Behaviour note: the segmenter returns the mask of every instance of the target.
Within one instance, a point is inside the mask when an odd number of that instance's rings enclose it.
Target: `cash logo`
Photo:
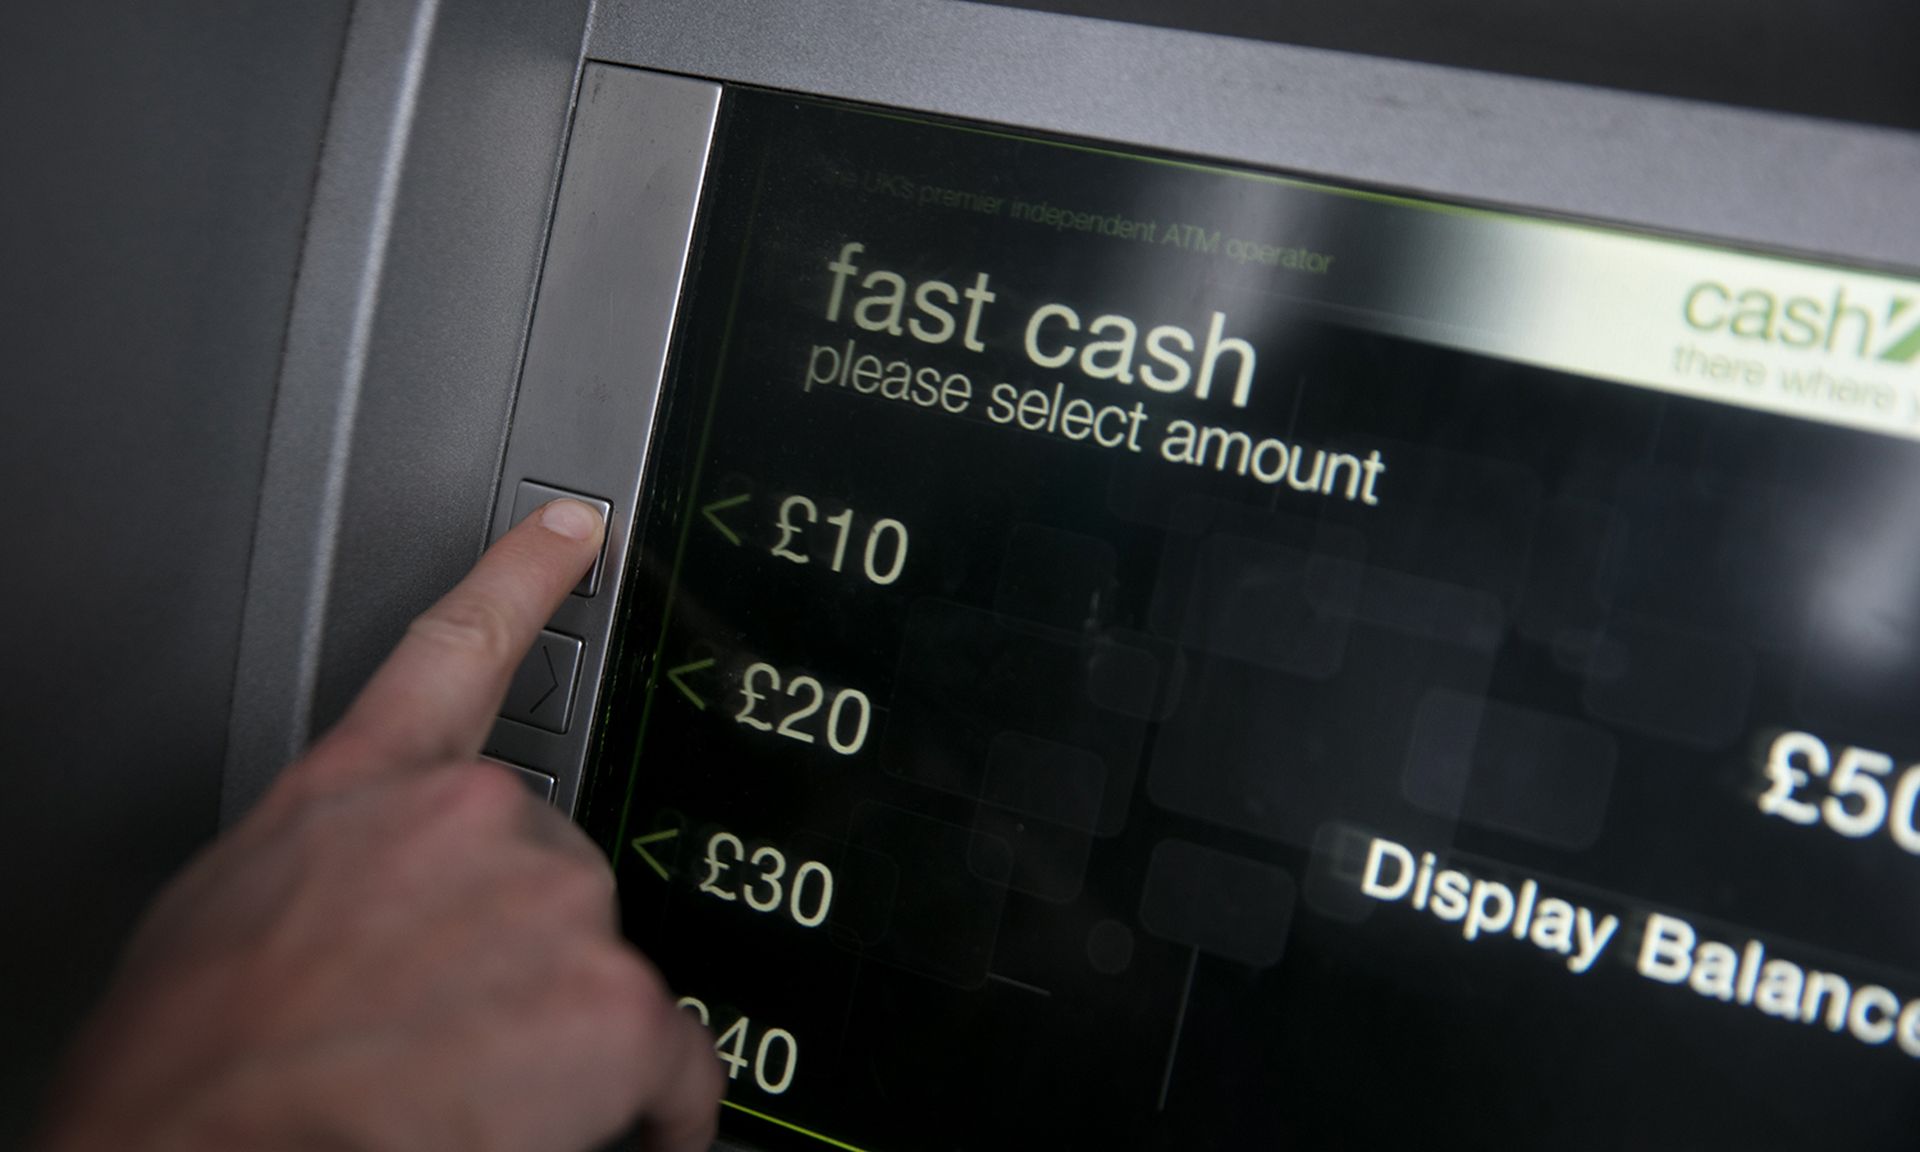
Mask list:
[[[1703,281],[1690,287],[1682,301],[1682,318],[1694,332],[1724,335],[1734,340],[1796,350],[1816,351],[1887,364],[1908,365],[1920,362],[1920,311],[1913,296],[1895,296],[1879,302],[1862,301],[1850,295],[1845,286],[1836,287],[1830,295],[1788,295],[1757,287],[1740,287],[1717,281]]]

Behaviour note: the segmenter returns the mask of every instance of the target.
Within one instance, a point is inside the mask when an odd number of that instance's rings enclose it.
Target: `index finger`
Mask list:
[[[330,736],[353,744],[357,759],[419,763],[472,758],[480,751],[516,669],[543,626],[593,564],[605,531],[598,511],[578,501],[555,500],[521,522],[485,552],[469,575],[412,623],[401,642],[371,679]]]

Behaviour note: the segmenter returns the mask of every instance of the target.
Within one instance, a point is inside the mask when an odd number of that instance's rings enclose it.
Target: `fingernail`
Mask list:
[[[547,504],[540,513],[540,519],[543,526],[559,535],[576,540],[584,540],[593,537],[601,528],[601,518],[598,511],[578,501],[567,499],[558,499]]]

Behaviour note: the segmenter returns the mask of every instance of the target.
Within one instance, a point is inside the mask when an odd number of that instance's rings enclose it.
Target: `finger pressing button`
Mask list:
[[[551,501],[564,498],[579,501],[598,509],[604,522],[610,517],[611,505],[607,501],[528,480],[522,480],[517,488],[510,524],[516,525]],[[605,544],[590,570],[573,591],[574,595],[590,597],[598,593],[605,556]]]

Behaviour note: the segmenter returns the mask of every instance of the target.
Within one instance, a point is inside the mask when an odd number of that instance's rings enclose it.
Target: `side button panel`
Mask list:
[[[503,718],[558,734],[566,733],[570,727],[582,659],[583,641],[579,638],[552,631],[543,631],[515,673],[500,714]]]
[[[610,504],[605,547],[597,571],[560,604],[525,666],[484,746],[488,754],[552,777],[555,807],[572,816],[578,802],[636,510],[643,506],[641,488],[721,96],[718,84],[591,62],[585,65],[553,212],[490,528],[494,540],[552,496],[574,495]]]

